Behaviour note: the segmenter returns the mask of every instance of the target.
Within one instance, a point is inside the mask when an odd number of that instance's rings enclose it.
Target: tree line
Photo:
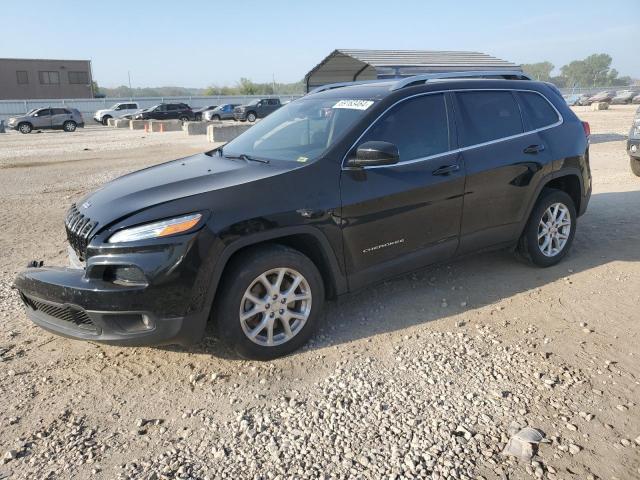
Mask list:
[[[634,81],[628,76],[619,76],[618,71],[611,67],[612,61],[612,57],[607,54],[593,54],[582,60],[575,60],[560,68],[560,74],[555,76],[552,73],[556,66],[548,61],[522,65],[523,71],[536,80],[551,82],[560,88],[567,88],[579,87],[586,88],[590,87],[623,86],[631,85]]]

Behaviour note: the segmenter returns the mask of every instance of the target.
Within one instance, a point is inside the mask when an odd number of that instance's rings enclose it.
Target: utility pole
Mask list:
[[[132,101],[132,94],[131,79],[130,71],[128,71],[128,80],[130,92],[130,98]]]

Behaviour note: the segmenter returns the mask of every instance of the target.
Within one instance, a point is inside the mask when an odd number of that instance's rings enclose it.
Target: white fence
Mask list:
[[[186,103],[194,109],[211,105],[232,104],[245,104],[256,98],[279,98],[283,102],[293,100],[302,95],[259,95],[257,96],[196,96],[172,97],[116,98],[88,99],[48,99],[26,100],[0,100],[0,120],[5,120],[11,116],[23,114],[32,109],[37,108],[65,106],[78,109],[83,115],[86,122],[90,121],[95,111],[108,108],[116,103],[123,102],[137,102],[140,108],[147,108],[160,103]]]

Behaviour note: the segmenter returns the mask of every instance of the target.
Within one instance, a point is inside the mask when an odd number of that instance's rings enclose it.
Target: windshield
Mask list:
[[[112,105],[110,108],[110,110],[116,110],[116,109],[120,104],[119,103]]]
[[[304,162],[317,158],[329,147],[342,137],[353,124],[364,115],[365,111],[373,105],[373,101],[363,100],[314,99],[310,97],[292,102],[276,111],[235,139],[224,146],[224,155],[233,156],[244,155],[271,160],[290,160]]]
[[[254,100],[247,104],[248,106],[252,106],[256,105],[261,101],[259,100]]]
[[[30,110],[24,115],[28,116],[31,115],[37,111],[39,109],[35,108]]]

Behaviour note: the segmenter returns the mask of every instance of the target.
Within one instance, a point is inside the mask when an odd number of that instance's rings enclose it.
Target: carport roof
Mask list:
[[[519,65],[479,52],[452,51],[408,50],[374,50],[352,49],[335,49],[305,76],[305,82],[308,88],[320,86],[327,83],[385,78],[414,75],[420,73],[475,70],[522,70]]]

